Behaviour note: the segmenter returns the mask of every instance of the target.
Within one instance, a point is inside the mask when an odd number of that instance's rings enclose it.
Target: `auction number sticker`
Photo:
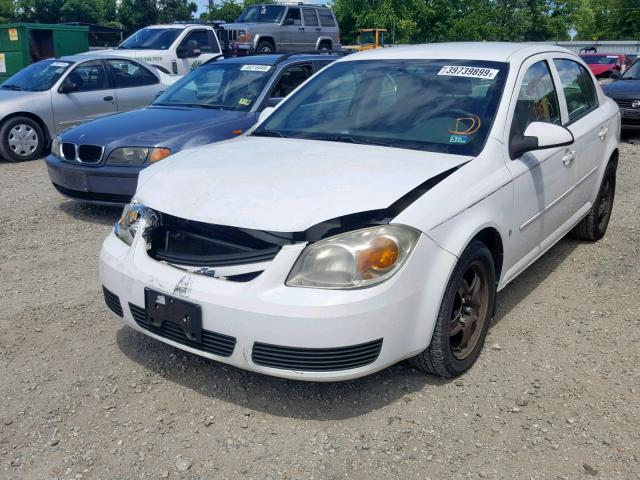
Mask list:
[[[450,66],[444,65],[438,73],[441,76],[450,76],[474,78],[490,79],[494,79],[499,72],[499,69],[484,68],[480,67],[458,66]]]
[[[244,65],[241,67],[241,71],[264,72],[268,72],[271,68],[271,65]]]

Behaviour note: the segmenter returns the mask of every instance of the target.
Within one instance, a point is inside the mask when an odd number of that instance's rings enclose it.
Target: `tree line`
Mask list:
[[[386,28],[396,43],[413,43],[466,40],[538,41],[543,40],[567,40],[573,37],[579,40],[598,40],[617,39],[640,40],[640,0],[333,0],[332,4],[343,33],[343,43],[354,41],[357,30],[361,28]],[[19,21],[48,23],[69,22],[86,22],[120,27],[130,32],[147,25],[192,19],[197,11],[197,3],[187,0],[0,0],[0,22]],[[201,19],[233,21],[239,16],[245,6],[274,1],[254,0],[217,0],[211,3],[206,12],[200,15]]]

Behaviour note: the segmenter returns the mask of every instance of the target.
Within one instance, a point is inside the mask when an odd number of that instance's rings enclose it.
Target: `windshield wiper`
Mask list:
[[[357,138],[351,136],[345,135],[320,135],[316,136],[309,137],[310,139],[327,141],[348,143],[370,145],[392,147],[391,144],[379,141]]]
[[[2,84],[1,87],[7,89],[18,91],[22,91],[25,90],[21,87],[17,85],[11,84]]]
[[[272,137],[287,138],[285,135],[280,132],[276,130],[258,130],[260,131],[255,131],[250,135],[253,136]]]

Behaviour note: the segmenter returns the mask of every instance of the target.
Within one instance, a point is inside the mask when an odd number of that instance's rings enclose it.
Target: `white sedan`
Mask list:
[[[581,240],[596,241],[606,233],[614,198],[620,127],[619,107],[605,96],[585,64],[568,50],[551,46],[498,43],[458,43],[383,49],[348,56],[318,73],[276,108],[248,136],[180,153],[142,172],[135,197],[103,244],[99,269],[108,307],[130,327],[178,348],[248,370],[288,378],[319,381],[341,380],[367,375],[407,358],[425,372],[446,377],[460,375],[472,366],[480,354],[494,312],[497,293],[569,232]]]

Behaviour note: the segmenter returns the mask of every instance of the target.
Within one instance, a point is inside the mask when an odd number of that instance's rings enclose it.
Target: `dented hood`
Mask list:
[[[253,229],[282,232],[299,232],[324,221],[349,214],[386,208],[416,187],[435,176],[468,161],[469,157],[393,148],[309,140],[249,137],[184,151],[141,172],[135,199],[160,212],[196,221]]]

